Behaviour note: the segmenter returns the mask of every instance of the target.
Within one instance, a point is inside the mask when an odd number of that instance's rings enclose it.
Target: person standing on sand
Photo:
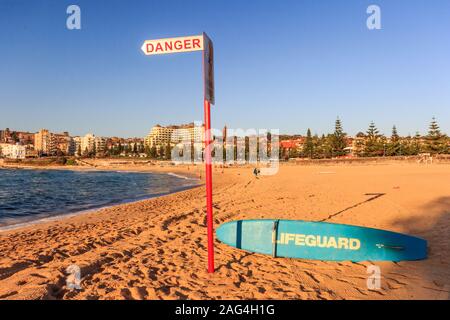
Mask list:
[[[260,170],[261,169],[255,168],[254,167],[253,173],[256,179],[257,178],[258,179],[259,178]]]

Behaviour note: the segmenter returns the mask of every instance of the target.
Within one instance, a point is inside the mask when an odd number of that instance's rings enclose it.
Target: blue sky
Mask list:
[[[0,0],[0,128],[35,131],[44,127],[54,131],[69,131],[72,135],[90,133],[107,136],[144,136],[155,123],[168,124],[189,122],[203,119],[202,98],[201,54],[197,52],[147,57],[140,50],[143,40],[148,39],[208,33],[215,44],[216,105],[212,107],[212,124],[219,129],[225,124],[233,128],[278,128],[283,133],[305,133],[308,126],[318,134],[332,131],[335,119],[339,115],[348,134],[365,131],[370,121],[374,121],[382,132],[390,134],[392,125],[396,124],[401,134],[425,133],[432,116],[436,116],[444,132],[450,133],[450,0],[418,1],[313,0],[273,1],[193,1],[57,0]],[[381,7],[382,30],[368,30],[366,26],[366,9],[372,3]],[[66,9],[72,3],[81,7],[82,30],[66,29]]]

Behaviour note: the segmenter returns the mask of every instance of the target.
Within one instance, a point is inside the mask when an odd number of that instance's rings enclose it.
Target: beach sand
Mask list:
[[[450,164],[411,164],[398,162],[382,164],[320,166],[282,165],[278,174],[254,179],[251,168],[238,168],[214,169],[214,205],[215,225],[231,220],[249,218],[273,218],[336,222],[391,230],[425,238],[429,245],[429,258],[423,261],[395,262],[374,262],[381,269],[381,290],[367,289],[367,267],[373,263],[332,262],[278,258],[241,251],[215,241],[216,270],[214,274],[207,274],[205,191],[203,186],[189,190],[161,197],[102,209],[94,212],[50,222],[36,224],[0,233],[0,299],[450,299]],[[81,290],[69,290],[66,285],[66,267],[76,263],[81,269]],[[154,167],[145,170],[178,172],[198,175],[203,167]],[[117,166],[108,169],[144,170],[138,167],[130,168]],[[366,194],[384,194],[368,202],[373,196]]]

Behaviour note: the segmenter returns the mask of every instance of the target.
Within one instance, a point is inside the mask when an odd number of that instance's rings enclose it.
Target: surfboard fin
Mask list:
[[[376,244],[376,245],[379,249],[383,248],[395,250],[399,250],[400,251],[406,249],[402,246],[389,245],[381,244]]]

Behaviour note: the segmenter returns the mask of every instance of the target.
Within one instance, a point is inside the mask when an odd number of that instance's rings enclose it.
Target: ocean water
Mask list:
[[[198,180],[171,174],[140,173],[132,172],[46,170],[0,169],[0,228],[56,216],[89,210],[98,208],[162,195],[190,188],[198,184]]]

